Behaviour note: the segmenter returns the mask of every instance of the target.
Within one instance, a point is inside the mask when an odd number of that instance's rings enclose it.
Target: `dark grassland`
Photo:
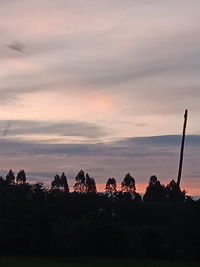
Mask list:
[[[145,260],[123,259],[104,259],[78,260],[74,259],[74,260],[61,259],[51,258],[53,259],[43,258],[0,258],[0,267],[34,267],[32,266],[40,267],[81,267],[79,266],[86,267],[98,267],[103,266],[116,267],[120,267],[124,266],[129,267],[200,267],[200,262],[191,262],[172,261],[150,260]]]

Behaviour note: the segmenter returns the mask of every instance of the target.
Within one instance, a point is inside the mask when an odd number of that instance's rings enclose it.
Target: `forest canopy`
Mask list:
[[[200,217],[200,200],[194,201],[191,197],[187,196],[185,191],[180,188],[173,179],[164,187],[155,175],[150,177],[144,196],[137,194],[135,178],[128,172],[117,189],[116,178],[108,178],[105,187],[105,192],[97,193],[95,179],[82,170],[76,175],[73,189],[70,193],[66,173],[58,174],[52,179],[51,188],[45,188],[42,183],[28,184],[25,170],[20,170],[16,176],[11,169],[4,178],[0,176],[0,230],[1,234],[0,245],[0,255],[10,254],[21,255],[39,255],[84,256],[133,257],[176,258],[199,259],[200,237],[199,221]]]

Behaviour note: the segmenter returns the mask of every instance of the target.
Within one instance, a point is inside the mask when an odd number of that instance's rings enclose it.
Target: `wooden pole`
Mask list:
[[[177,185],[180,187],[181,176],[182,172],[183,161],[184,147],[185,141],[185,137],[187,122],[188,114],[188,110],[185,110],[184,119],[183,131],[182,138],[181,148],[180,155],[179,168],[178,172]]]

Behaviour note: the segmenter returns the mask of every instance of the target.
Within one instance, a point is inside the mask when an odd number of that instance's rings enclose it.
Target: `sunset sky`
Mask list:
[[[156,174],[164,185],[177,176],[184,109],[188,108],[189,112],[182,185],[190,195],[200,195],[200,20],[199,16],[200,8],[200,0],[55,0],[0,0],[0,151],[0,175],[5,175],[11,167],[16,173],[19,169],[25,169],[29,181],[42,181],[48,185],[56,173],[66,172],[70,186],[74,185],[74,177],[81,168],[95,178],[99,188],[103,188],[107,179],[114,176],[120,184],[126,172],[131,172],[136,181],[136,187],[139,192],[143,192],[150,176]]]

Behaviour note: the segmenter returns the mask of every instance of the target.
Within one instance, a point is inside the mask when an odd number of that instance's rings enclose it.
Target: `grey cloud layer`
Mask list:
[[[158,147],[156,146],[160,146],[164,147],[167,146],[171,147],[175,146],[176,147],[180,145],[181,140],[181,136],[177,135],[165,135],[167,136],[162,136],[144,137],[129,138],[115,142],[126,146],[136,144],[145,146],[146,145],[152,145]],[[187,145],[190,146],[200,147],[200,136],[198,135],[187,135],[186,138]]]
[[[0,157],[3,157],[4,166],[18,170],[20,168],[25,168],[32,177],[39,177],[42,181],[46,182],[50,181],[55,173],[65,171],[70,179],[74,178],[76,172],[82,168],[90,173],[96,178],[98,183],[105,183],[107,177],[112,176],[116,177],[119,181],[125,173],[129,171],[136,175],[136,180],[141,183],[146,182],[149,176],[156,173],[165,182],[176,177],[179,158],[179,153],[181,136],[153,136],[155,137],[131,138],[121,140],[107,144],[62,144],[41,144],[15,141],[11,141],[4,139],[0,140],[1,151],[0,152]],[[200,136],[187,136],[186,142],[184,170],[183,177],[185,181],[192,182],[199,180],[200,140]]]
[[[147,157],[150,155],[174,155],[179,148],[181,140],[181,136],[177,135],[169,135],[165,136],[127,138],[110,143],[88,144],[52,144],[32,142],[21,141],[13,140],[0,139],[1,150],[0,154],[9,153],[18,154],[20,149],[20,153],[27,154],[54,154],[90,156],[101,156],[108,155],[113,157],[124,156]],[[194,147],[200,149],[200,136],[196,135],[189,135],[186,139],[186,143],[189,148]]]
[[[29,135],[46,135],[69,136],[80,136],[90,138],[95,138],[103,135],[104,133],[102,129],[96,125],[94,124],[83,122],[75,122],[71,121],[61,122],[39,121],[14,120],[4,121],[5,120],[0,120],[0,135],[2,136],[6,136]]]

